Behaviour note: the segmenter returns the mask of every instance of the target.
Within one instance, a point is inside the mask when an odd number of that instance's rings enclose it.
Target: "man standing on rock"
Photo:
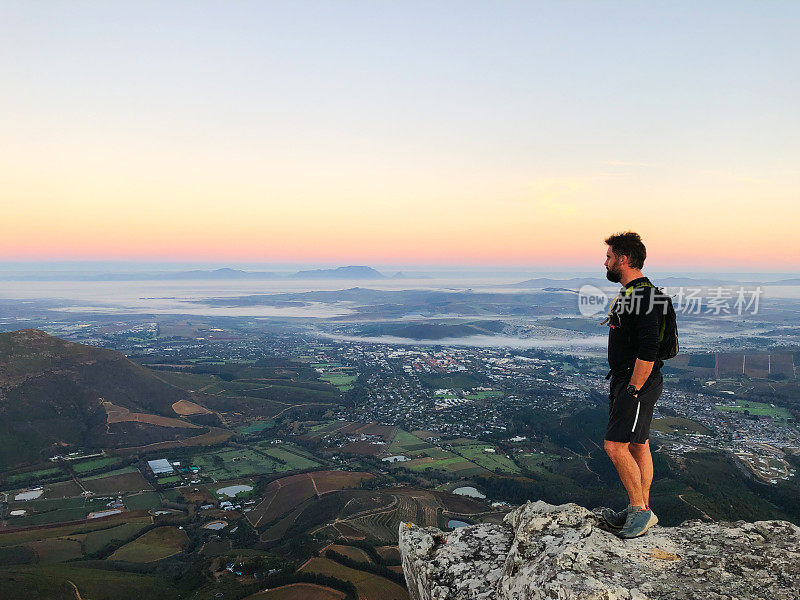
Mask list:
[[[660,372],[663,362],[658,358],[659,340],[664,310],[657,297],[655,287],[641,272],[647,251],[639,235],[633,231],[613,235],[606,239],[607,248],[605,265],[607,279],[623,286],[618,297],[612,302],[606,322],[609,326],[608,359],[610,368],[610,403],[609,420],[605,436],[605,451],[611,459],[628,494],[630,505],[618,512],[605,508],[601,516],[620,538],[633,538],[642,535],[659,520],[649,507],[649,492],[653,476],[653,465],[648,439],[654,406],[662,391],[663,378]]]

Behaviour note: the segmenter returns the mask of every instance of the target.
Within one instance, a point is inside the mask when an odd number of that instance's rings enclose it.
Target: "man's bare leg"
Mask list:
[[[641,492],[645,508],[649,508],[649,493],[653,477],[653,466],[652,457],[649,445],[649,439],[643,444],[631,443],[629,450],[631,454],[638,466],[641,474]]]
[[[611,459],[629,496],[629,501],[630,505],[644,508],[645,504],[642,492],[642,473],[630,450],[630,443],[622,443],[605,440],[605,451]]]

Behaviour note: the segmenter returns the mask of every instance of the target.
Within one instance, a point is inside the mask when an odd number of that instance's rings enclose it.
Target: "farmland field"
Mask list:
[[[19,474],[7,476],[3,485],[4,488],[14,488],[21,485],[25,485],[29,482],[42,481],[56,481],[69,479],[69,475],[63,471],[58,467],[46,469],[35,471],[31,471]]]
[[[547,475],[550,473],[544,468],[555,460],[559,458],[557,455],[550,454],[530,453],[523,453],[516,455],[516,459],[528,470],[539,475]]]
[[[312,497],[316,494],[313,483],[306,473],[281,479],[272,482],[268,485],[262,502],[256,505],[248,514],[248,519],[255,527],[262,523],[268,523],[284,515],[305,500]]]
[[[13,531],[3,532],[0,536],[0,547],[12,546],[38,540],[61,537],[74,537],[102,530],[114,525],[114,519],[108,519],[100,521],[93,521],[57,527],[19,531]],[[149,517],[138,517],[135,522],[151,522]],[[131,521],[129,516],[126,521]]]
[[[373,564],[373,560],[369,556],[363,549],[352,546],[341,545],[337,544],[333,544],[327,549],[349,558],[354,561]]]
[[[71,465],[73,470],[78,474],[85,473],[93,470],[120,464],[123,460],[118,457],[107,457],[103,458],[91,459],[90,460],[75,462]]]
[[[504,392],[497,390],[485,390],[483,391],[478,391],[469,393],[465,397],[471,400],[482,400],[487,398],[496,397],[502,397]]]
[[[468,452],[463,456],[448,451],[424,441],[417,437],[403,430],[398,430],[386,453],[392,455],[402,455],[413,459],[409,461],[393,463],[391,467],[411,470],[417,472],[423,472],[427,469],[444,471],[462,476],[467,476],[485,473],[485,468],[469,459]]]
[[[777,419],[787,420],[791,418],[791,413],[785,408],[772,406],[768,404],[750,401],[738,400],[734,406],[716,405],[717,410],[739,412],[743,413],[747,412],[752,415],[770,417]]]
[[[241,426],[237,429],[237,432],[247,434],[256,433],[270,428],[274,426],[274,422],[270,420],[257,420],[247,425]]]
[[[35,552],[40,563],[48,563],[61,562],[77,558],[81,558],[83,554],[80,541],[69,539],[46,539],[28,543],[26,546]]]
[[[225,449],[197,455],[193,458],[193,465],[201,468],[201,474],[219,480],[263,474],[312,468],[320,464],[295,453],[290,450],[291,446],[279,447],[267,443],[249,448]]]
[[[429,469],[434,470],[438,470],[462,476],[470,476],[485,473],[485,469],[459,456],[451,455],[441,458],[423,457],[400,463],[395,463],[394,466],[399,468],[406,469],[416,472],[423,472]]]
[[[676,430],[684,433],[688,432],[693,433],[698,433],[707,435],[711,433],[706,427],[692,420],[680,417],[660,417],[653,420],[652,425],[652,429],[662,432],[672,432]]]
[[[320,375],[320,379],[329,383],[334,386],[342,392],[345,392],[353,388],[353,383],[357,378],[356,376],[342,371],[329,371]]]
[[[99,495],[114,495],[128,492],[132,492],[152,489],[152,487],[139,472],[135,471],[123,473],[103,477],[82,479],[82,483],[87,490]]]
[[[401,559],[401,555],[397,546],[383,546],[375,548],[377,552],[385,561],[390,562],[399,563]]]
[[[413,456],[420,453],[423,449],[435,448],[432,445],[411,434],[404,430],[398,430],[392,442],[387,451],[390,454],[401,454],[409,456]]]
[[[98,551],[111,542],[115,540],[123,541],[131,538],[152,522],[151,518],[147,517],[137,519],[126,522],[106,529],[102,529],[85,534],[75,535],[70,537],[82,541],[84,551],[87,555]]]
[[[326,558],[315,557],[311,559],[301,568],[300,572],[320,573],[353,583],[358,591],[359,597],[365,600],[409,600],[408,592],[398,584],[383,577],[370,573],[350,568]]]
[[[486,448],[494,449],[491,444],[482,443],[471,440],[454,440],[452,443],[453,452],[493,472],[510,473],[519,473],[520,470],[514,462],[508,458],[501,451],[491,452],[485,452]]]
[[[253,508],[247,515],[248,520],[255,526],[269,523],[283,516],[309,498],[339,489],[357,487],[362,480],[374,477],[370,474],[362,472],[332,471],[317,471],[317,472],[294,475],[273,481],[266,488],[262,501]]]
[[[133,511],[140,510],[157,509],[161,507],[161,498],[159,494],[155,492],[149,491],[130,495],[123,497],[123,503],[127,510]]]
[[[23,509],[29,512],[25,516],[12,518],[7,523],[9,527],[22,527],[72,521],[84,519],[88,513],[106,508],[106,500],[88,499],[82,497],[64,498],[37,500],[9,504],[10,509]]]
[[[144,598],[151,600],[173,600],[178,597],[175,589],[164,580],[153,576],[97,569],[92,569],[69,565],[38,565],[34,567],[18,567],[0,571],[0,597],[18,600],[39,600],[44,599],[63,600],[76,598],[75,588],[85,600],[140,600]]]
[[[247,597],[245,600],[340,600],[346,598],[343,592],[319,585],[308,583],[297,583],[279,587],[266,591],[262,591]]]
[[[147,563],[157,561],[182,551],[188,543],[188,538],[185,532],[169,525],[151,530],[120,548],[111,555],[107,560],[143,563]]]

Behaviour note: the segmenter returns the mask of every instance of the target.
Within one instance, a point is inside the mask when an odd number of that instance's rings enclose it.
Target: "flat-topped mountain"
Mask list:
[[[177,403],[194,403],[193,395],[161,380],[156,373],[135,363],[118,352],[65,341],[38,330],[30,329],[0,334],[0,470],[36,460],[47,454],[70,448],[98,448],[127,447],[194,436],[206,430],[181,419],[172,407]]]

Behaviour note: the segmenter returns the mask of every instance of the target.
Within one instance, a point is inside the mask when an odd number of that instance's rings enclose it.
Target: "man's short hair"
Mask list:
[[[646,249],[638,233],[629,231],[614,234],[607,238],[604,242],[611,247],[613,253],[618,256],[624,255],[628,257],[630,268],[641,269],[646,258]]]

